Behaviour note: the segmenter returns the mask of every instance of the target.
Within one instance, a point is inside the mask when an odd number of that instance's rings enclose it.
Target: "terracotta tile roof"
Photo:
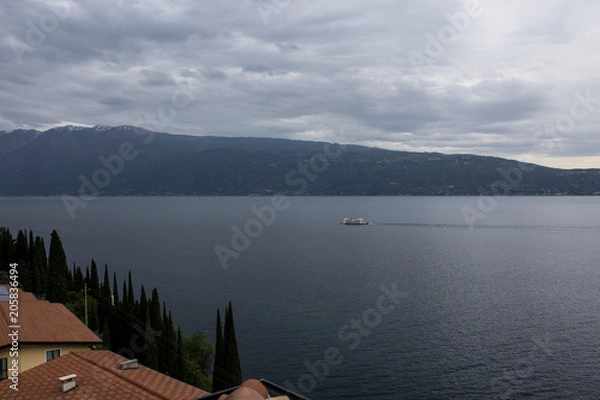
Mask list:
[[[248,386],[254,389],[260,394],[268,399],[291,400],[308,400],[307,398],[263,378],[257,381],[258,380],[251,379],[247,380],[239,386],[234,387],[210,394],[194,400],[223,400],[229,398],[226,396],[233,394],[238,387]],[[256,390],[257,384],[261,386],[268,392],[266,397],[263,390]]]
[[[108,351],[101,351],[72,352],[19,374],[18,392],[9,388],[10,381],[2,381],[0,388],[0,399],[29,400],[33,399],[56,400],[82,399],[107,400],[121,399],[134,400],[189,400],[204,396],[209,393],[140,365],[137,369],[120,370],[120,363],[128,359]],[[58,378],[75,373],[78,387],[64,394],[60,392],[60,383]]]
[[[103,341],[89,329],[73,314],[63,305],[58,303],[50,303],[44,300],[37,300],[30,292],[19,291],[18,306],[19,342],[23,344],[32,343],[66,343],[89,344],[99,344]],[[11,340],[7,333],[10,333],[8,326],[11,325],[9,310],[10,304],[6,301],[0,301],[0,349],[10,346]]]

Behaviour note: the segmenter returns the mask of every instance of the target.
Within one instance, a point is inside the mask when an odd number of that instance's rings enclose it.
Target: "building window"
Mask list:
[[[0,380],[3,380],[8,378],[8,360],[7,358],[3,358],[1,359],[0,360]]]
[[[60,349],[56,349],[52,350],[47,350],[46,353],[46,362],[50,361],[56,358],[60,357]]]

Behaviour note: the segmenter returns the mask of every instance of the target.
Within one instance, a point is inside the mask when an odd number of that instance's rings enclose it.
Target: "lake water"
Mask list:
[[[48,241],[52,228],[60,233],[70,264],[88,265],[91,258],[117,272],[121,280],[131,268],[137,292],[143,283],[147,290],[155,285],[186,333],[202,330],[214,337],[215,311],[232,300],[244,375],[290,384],[313,399],[479,399],[483,398],[596,399],[600,397],[600,197],[506,198],[485,207],[471,228],[460,211],[464,206],[477,210],[478,197],[439,197],[291,198],[288,209],[277,211],[270,226],[249,223],[256,233],[224,270],[215,253],[215,244],[232,248],[233,227],[242,228],[255,217],[251,209],[272,203],[270,197],[220,198],[97,198],[71,220],[60,198],[51,198],[0,198],[0,226],[7,226],[16,234],[19,229],[31,229]],[[374,223],[368,226],[343,226],[338,223],[344,216],[360,216]]]

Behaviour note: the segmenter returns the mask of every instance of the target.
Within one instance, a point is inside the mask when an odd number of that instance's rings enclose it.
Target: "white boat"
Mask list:
[[[351,218],[345,217],[341,223],[341,224],[346,225],[367,225],[370,223],[361,218],[349,217]]]

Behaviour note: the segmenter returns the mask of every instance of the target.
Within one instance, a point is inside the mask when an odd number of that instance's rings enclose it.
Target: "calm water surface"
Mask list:
[[[225,270],[214,253],[215,244],[231,247],[232,227],[243,227],[254,216],[250,208],[270,204],[272,198],[157,198],[98,198],[71,220],[60,198],[0,198],[0,226],[7,226],[15,233],[20,229],[31,229],[48,240],[52,229],[59,231],[69,260],[85,267],[92,257],[101,265],[107,264],[123,279],[131,268],[136,286],[158,287],[176,320],[188,334],[201,329],[213,337],[215,310],[233,300],[243,370],[246,377],[263,377],[282,384],[287,382],[314,399],[479,399],[483,398],[600,399],[600,249],[600,198],[509,198],[499,201],[496,207],[469,228],[460,211],[465,205],[477,209],[477,197],[292,198],[288,209],[277,213],[275,219]],[[345,216],[362,216],[375,224],[361,227],[342,226],[337,223]],[[393,290],[404,293],[404,297],[381,297]]]

